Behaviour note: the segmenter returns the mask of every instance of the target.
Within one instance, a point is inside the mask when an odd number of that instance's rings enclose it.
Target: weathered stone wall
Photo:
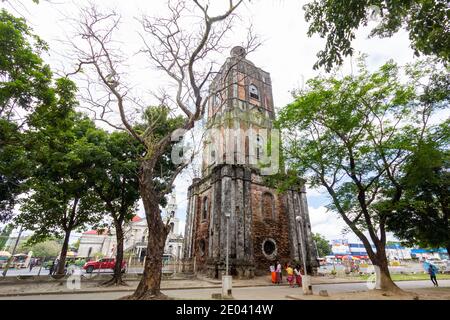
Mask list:
[[[255,266],[260,272],[263,271],[267,272],[269,265],[277,260],[284,262],[290,260],[290,252],[288,226],[286,211],[283,201],[283,195],[277,194],[275,190],[259,184],[253,183],[251,190],[253,218],[253,232],[254,254]],[[271,193],[274,197],[275,217],[271,218],[263,215],[263,205],[262,198],[264,193]],[[264,255],[263,244],[266,239],[274,239],[276,246],[276,254],[268,255]]]

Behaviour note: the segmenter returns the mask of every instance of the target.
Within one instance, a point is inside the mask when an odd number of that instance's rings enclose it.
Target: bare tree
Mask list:
[[[190,130],[204,114],[210,97],[225,88],[208,90],[208,84],[217,73],[217,65],[214,61],[215,55],[229,48],[223,45],[225,37],[231,30],[236,17],[235,12],[243,0],[229,1],[227,9],[221,14],[213,16],[209,13],[210,7],[194,0],[188,4],[184,1],[168,2],[169,15],[165,17],[153,18],[145,16],[140,19],[143,29],[140,35],[144,45],[142,52],[147,55],[153,65],[167,75],[175,86],[174,94],[163,94],[163,105],[175,112],[184,114],[184,121],[177,128],[173,128],[162,136],[158,134],[158,118],[151,119],[142,131],[137,130],[132,118],[136,116],[135,111],[146,105],[130,98],[130,90],[123,79],[123,65],[125,61],[113,38],[114,32],[118,30],[121,18],[116,12],[102,13],[94,5],[81,10],[81,19],[77,21],[78,30],[77,35],[82,41],[71,40],[71,45],[78,59],[75,73],[88,68],[93,70],[96,78],[89,77],[87,93],[84,97],[90,109],[95,110],[95,117],[110,124],[117,129],[126,130],[146,148],[142,157],[139,174],[140,192],[144,206],[149,232],[146,257],[143,276],[134,294],[126,298],[133,299],[159,299],[165,297],[160,291],[162,264],[165,243],[170,227],[162,219],[159,206],[161,200],[172,188],[174,180],[189,162],[185,161],[178,165],[164,181],[165,188],[160,188],[161,182],[158,178],[157,165],[173,142],[173,134],[179,129]],[[249,33],[246,46],[249,52],[258,46],[256,37]],[[113,119],[107,115],[120,114],[120,124],[115,123]],[[105,94],[99,94],[99,88]]]

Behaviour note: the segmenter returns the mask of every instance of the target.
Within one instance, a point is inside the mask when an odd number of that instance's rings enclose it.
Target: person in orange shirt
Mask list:
[[[271,264],[273,265],[270,265],[271,279],[272,283],[275,284],[276,282],[276,270],[275,265]]]

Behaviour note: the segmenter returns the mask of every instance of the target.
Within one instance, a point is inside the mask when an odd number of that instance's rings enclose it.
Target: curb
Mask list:
[[[1,297],[22,296],[47,295],[62,294],[80,294],[97,293],[120,292],[125,292],[134,291],[136,288],[131,288],[129,289],[123,289],[103,290],[105,291],[99,290],[84,290],[76,291],[44,292],[36,292],[14,293],[8,293],[0,294],[0,299]],[[178,288],[161,288],[161,291],[174,290],[186,290],[209,289],[214,289],[221,288],[221,285],[214,285],[216,286],[199,287],[201,286],[196,287]],[[240,285],[232,286],[235,288],[258,287],[272,287],[272,285],[262,284],[255,285]],[[289,286],[283,284],[280,286]]]
[[[15,293],[1,293],[0,297],[25,296],[43,295],[66,294],[82,294],[97,293],[120,292],[125,292],[134,291],[136,288],[131,288],[127,289],[99,290],[93,290],[71,291],[35,292]],[[221,288],[221,285],[216,284],[216,285],[204,287],[196,286],[198,287],[174,288],[161,288],[162,291],[167,290],[185,290],[208,289],[212,289]],[[261,287],[272,287],[274,284],[259,284],[249,285],[245,284],[243,285],[234,285],[233,288]],[[290,286],[287,284],[281,284],[278,286]],[[334,283],[322,283],[325,284],[336,284]],[[350,281],[346,283],[351,283]],[[319,285],[318,283],[314,285]]]

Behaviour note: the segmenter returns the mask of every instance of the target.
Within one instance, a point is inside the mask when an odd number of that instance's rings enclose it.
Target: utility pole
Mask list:
[[[14,257],[16,250],[18,244],[22,233],[22,226],[21,226],[15,243],[11,256],[8,260],[7,265],[6,263],[5,269],[2,274],[3,274],[3,277],[6,277],[7,272],[9,268],[11,261]]]
[[[306,257],[307,259],[306,250],[306,244],[304,235],[302,231],[302,220],[301,216],[296,216],[296,220],[298,224],[298,231],[300,239],[299,240],[299,244],[301,248],[302,259],[304,271],[304,274],[302,284],[303,291],[304,295],[311,295],[313,294],[312,289],[312,287],[310,283],[310,279],[307,272]]]

